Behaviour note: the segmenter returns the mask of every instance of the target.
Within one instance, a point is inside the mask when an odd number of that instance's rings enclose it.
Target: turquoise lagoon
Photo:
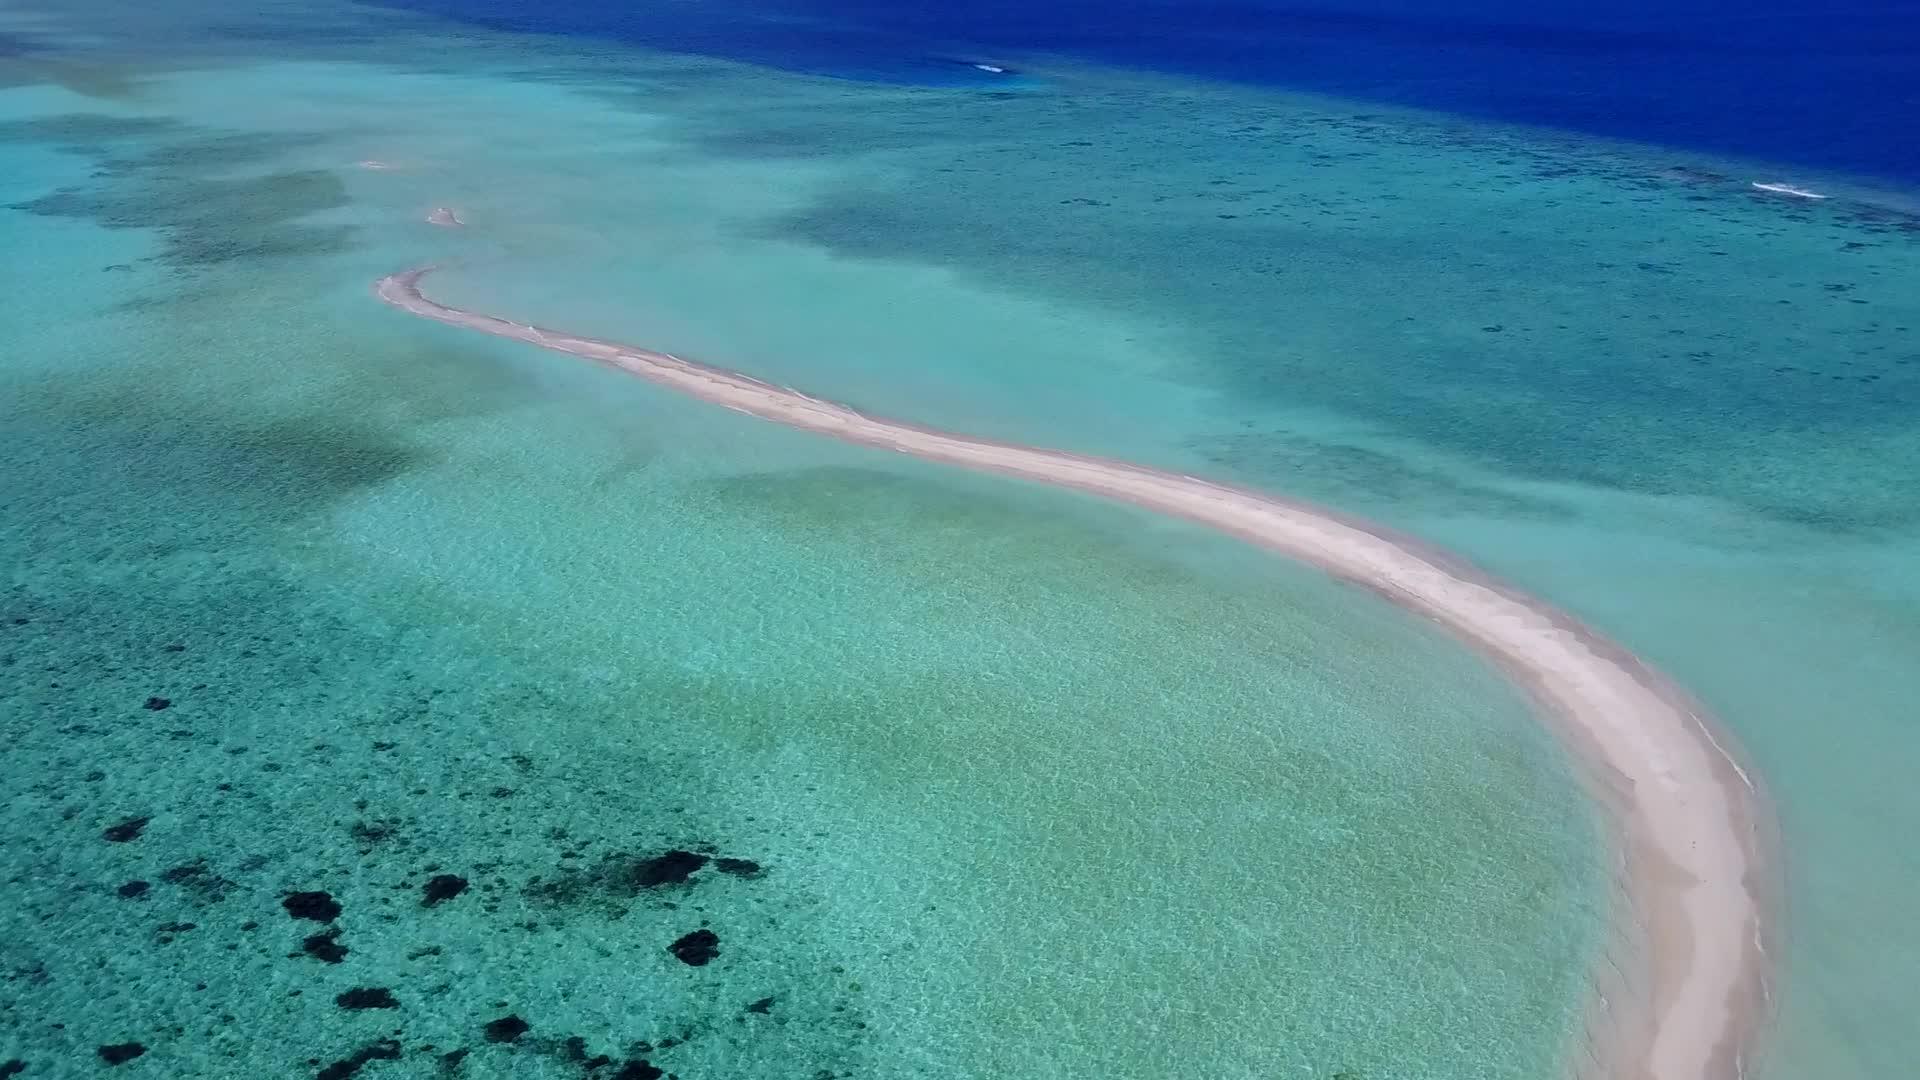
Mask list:
[[[1431,538],[1580,614],[1675,676],[1720,712],[1765,780],[1782,824],[1786,879],[1778,1010],[1763,1076],[1889,1077],[1910,1057],[1916,863],[1887,842],[1920,819],[1902,764],[1920,672],[1913,422],[1920,330],[1914,225],[1882,200],[1811,205],[1754,196],[1766,166],[1046,61],[1004,91],[881,87],[311,3],[252,17],[93,4],[0,12],[0,350],[7,739],[0,1054],[32,1076],[91,1075],[104,1045],[141,1044],[127,1071],[154,1076],[581,1076],[592,1059],[686,1077],[967,1076],[1540,1077],[1577,1037],[1610,889],[1602,836],[1561,752],[1495,671],[1376,599],[1177,522],[780,431],[569,360],[408,318],[371,299],[374,277],[431,260],[447,302],[679,352],[912,420],[1180,468],[1322,501]],[[642,888],[635,869],[674,849],[712,857],[683,881]],[[282,899],[318,890],[342,907],[332,922],[293,918]],[[719,952],[695,967],[667,947],[704,928]],[[390,990],[396,1008],[343,1008],[352,988]],[[468,889],[429,907],[423,890],[442,874]],[[426,225],[434,206],[456,207],[465,229]]]

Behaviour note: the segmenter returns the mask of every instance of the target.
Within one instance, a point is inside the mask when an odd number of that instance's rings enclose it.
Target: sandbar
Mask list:
[[[556,331],[438,304],[420,291],[429,267],[389,276],[375,285],[379,298],[414,315],[593,360],[742,413],[855,443],[965,468],[1071,489],[1188,519],[1315,566],[1438,622],[1492,659],[1530,693],[1583,768],[1583,778],[1609,812],[1619,894],[1611,906],[1612,945],[1599,967],[1585,1031],[1568,1055],[1568,1076],[1614,1080],[1740,1080],[1747,1072],[1758,1026],[1767,1013],[1771,827],[1751,774],[1740,765],[1725,733],[1698,703],[1629,653],[1566,615],[1420,542],[1310,504],[1125,462],[977,438],[871,415],[747,376],[646,349]]]

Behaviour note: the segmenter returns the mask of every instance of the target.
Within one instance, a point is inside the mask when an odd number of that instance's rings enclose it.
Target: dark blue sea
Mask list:
[[[865,80],[919,83],[994,79],[968,65],[1012,56],[1054,54],[1183,74],[1209,76],[1475,116],[1904,182],[1920,181],[1920,140],[1914,137],[1920,102],[1920,5],[1635,0],[1606,4],[1550,4],[1503,0],[1440,4],[1403,0],[1340,0],[1319,4],[1161,0],[960,0],[928,4],[873,0],[752,0],[748,2],[640,4],[622,0],[389,0],[400,6],[512,29],[602,36],[793,70]]]

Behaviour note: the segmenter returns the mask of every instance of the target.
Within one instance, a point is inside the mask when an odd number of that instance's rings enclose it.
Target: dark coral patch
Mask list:
[[[324,922],[331,922],[338,918],[342,910],[342,906],[324,891],[307,891],[288,894],[282,900],[283,907],[293,918]]]
[[[208,870],[204,859],[197,859],[192,862],[171,868],[161,874],[162,880],[170,884],[179,885],[196,895],[199,900],[208,903],[216,903],[225,899],[226,890],[234,888],[234,883]]]
[[[468,888],[469,883],[466,878],[453,874],[441,874],[433,877],[425,884],[422,905],[426,907],[432,907],[458,896]]]
[[[542,902],[563,905],[601,902],[616,905],[631,898],[693,883],[699,871],[710,866],[726,874],[743,878],[757,878],[765,869],[754,860],[722,857],[677,848],[643,859],[628,853],[607,853],[594,868],[577,868],[577,864],[565,865],[550,880],[534,879],[526,887],[527,896]],[[566,851],[562,859],[579,859],[579,852]]]
[[[369,854],[374,846],[396,838],[399,833],[398,823],[391,820],[379,820],[374,822],[360,821],[356,822],[349,828],[349,833],[359,846],[362,854]]]
[[[719,954],[719,938],[712,930],[703,928],[685,935],[671,944],[668,949],[677,958],[689,966],[704,966]]]
[[[147,893],[151,885],[146,880],[129,880],[117,888],[116,893],[121,899],[131,899],[139,897]]]
[[[512,1043],[530,1030],[530,1024],[518,1016],[512,1014],[487,1022],[484,1028],[484,1036],[488,1042],[503,1043]]]
[[[387,988],[353,988],[337,995],[335,1001],[340,1008],[350,1010],[383,1009],[399,1008],[399,1003]]]
[[[347,1080],[358,1072],[366,1063],[376,1060],[398,1060],[401,1056],[401,1046],[397,1040],[385,1039],[362,1048],[348,1057],[329,1065],[316,1074],[315,1080]]]
[[[613,1080],[658,1080],[665,1075],[663,1071],[644,1059],[634,1059],[626,1062],[618,1072],[614,1074]]]
[[[102,831],[103,838],[109,842],[122,843],[129,842],[139,837],[152,818],[144,816],[127,819]]]
[[[127,1042],[119,1044],[103,1045],[97,1048],[97,1055],[109,1066],[118,1066],[146,1054],[146,1047],[138,1042]]]
[[[337,927],[303,938],[302,949],[305,954],[329,963],[341,963],[349,952],[348,948],[337,941],[341,932]]]
[[[675,849],[653,858],[639,862],[633,867],[632,880],[635,886],[641,889],[648,889],[684,883],[697,871],[706,865],[709,860],[707,856],[684,850]]]

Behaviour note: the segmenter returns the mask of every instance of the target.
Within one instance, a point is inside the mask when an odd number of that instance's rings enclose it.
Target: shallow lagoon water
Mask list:
[[[364,1075],[434,1075],[459,1048],[472,1074],[578,1075],[581,1055],[652,1061],[681,1075],[1161,1075],[1540,1076],[1576,1027],[1607,892],[1593,823],[1557,752],[1513,692],[1461,650],[1369,598],[1172,523],[779,433],[567,361],[409,321],[366,295],[375,275],[438,258],[447,300],[675,350],[889,412],[980,432],[1167,463],[1332,502],[1445,541],[1639,647],[1727,715],[1779,798],[1793,874],[1776,1067],[1875,1077],[1900,1051],[1870,1019],[1899,1010],[1913,872],[1855,830],[1920,813],[1878,776],[1913,676],[1904,345],[1912,254],[1900,218],[1755,200],[1734,175],[1620,146],[1066,66],[1007,96],[818,80],[632,49],[409,23],[386,35],[345,9],[286,35],[200,28],[151,61],[130,44],[137,12],[108,27],[38,19],[5,109],[7,284],[10,597],[10,770],[6,1043],[38,1076],[92,1072],[96,1045],[141,1039],[153,1075],[301,1074],[371,1049]],[[340,964],[310,956],[280,894],[326,888],[342,902]],[[671,847],[762,865],[642,893],[625,873]],[[720,935],[719,958],[695,969],[665,949],[704,920]],[[399,1010],[343,1011],[335,993],[389,986]],[[472,892],[422,908],[426,879],[462,873]],[[481,1025],[512,1012],[534,1026],[516,1043],[487,1042]],[[457,233],[422,223],[441,204],[471,222]],[[139,838],[114,844],[101,831],[145,815]]]
[[[143,1045],[126,1067],[156,1075],[577,1075],[595,1055],[696,1075],[1078,1075],[1081,1071],[1382,1072],[1414,1059],[1467,1075],[1549,1062],[1569,1034],[1598,910],[1590,823],[1548,739],[1498,677],[1382,604],[1183,527],[837,448],[676,401],[616,376],[414,324],[366,295],[375,272],[461,247],[418,220],[440,191],[421,173],[503,163],[453,153],[504,88],[548,109],[570,99],[520,82],[391,72],[384,92],[359,68],[310,61],[153,74],[135,106],[33,87],[5,129],[21,161],[8,229],[33,251],[8,371],[9,755],[6,1053],[34,1075],[90,1074],[101,1046]],[[758,866],[642,889],[635,867],[674,848]],[[377,107],[397,96],[444,101],[446,144],[383,129]],[[324,890],[342,909],[331,922],[290,916],[287,895]],[[667,946],[702,927],[719,937],[719,955],[693,967]],[[388,989],[395,1008],[346,1009],[335,999],[353,989]],[[502,248],[579,227],[578,218],[496,235]],[[430,878],[463,876],[468,891],[426,906]],[[514,1041],[489,1041],[486,1024],[514,1015],[531,1027]],[[574,139],[621,120],[607,105]],[[1470,833],[1484,845],[1465,861],[1450,849]]]

